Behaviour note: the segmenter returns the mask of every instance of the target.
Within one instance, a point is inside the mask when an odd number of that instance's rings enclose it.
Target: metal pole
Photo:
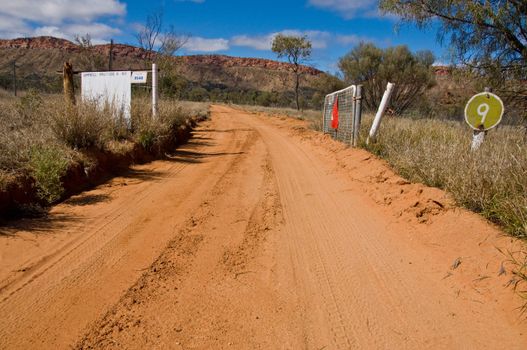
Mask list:
[[[392,93],[394,85],[393,83],[387,83],[387,87],[382,99],[378,110],[371,128],[369,134],[369,138],[368,136],[367,143],[374,141],[377,133],[380,126],[383,115],[386,109]]]
[[[357,85],[356,90],[355,102],[355,106],[353,122],[353,147],[357,147],[360,135],[361,116],[362,108],[361,102],[362,100],[362,85]]]
[[[158,77],[157,66],[154,62],[152,65],[152,114],[154,118],[157,117],[158,103]]]
[[[16,61],[17,60],[13,61],[13,85],[14,95],[16,98],[17,94],[17,86],[16,69]]]
[[[108,70],[110,71],[112,70],[113,60],[113,46],[114,42],[113,39],[111,39],[109,53]]]
[[[326,133],[326,107],[328,103],[328,96],[327,94],[325,98],[324,98],[323,115],[323,124],[322,129],[323,133]]]
[[[474,151],[478,150],[483,143],[484,142],[485,134],[485,130],[474,130],[473,132],[473,136],[471,146],[471,150]],[[485,87],[484,91],[488,93],[492,92],[491,91],[491,88],[487,87]]]

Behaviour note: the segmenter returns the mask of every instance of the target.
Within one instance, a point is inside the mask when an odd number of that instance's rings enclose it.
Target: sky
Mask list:
[[[178,54],[222,54],[245,57],[256,57],[276,59],[276,55],[270,50],[272,37],[278,33],[297,35],[305,35],[311,40],[313,47],[312,57],[308,64],[322,70],[334,73],[338,70],[338,60],[360,42],[372,42],[379,47],[407,44],[412,51],[431,50],[436,56],[436,62],[446,61],[446,49],[436,41],[436,28],[433,26],[423,31],[410,24],[401,25],[397,17],[379,13],[377,0],[275,0],[260,1],[240,0],[0,0],[0,38],[10,38],[49,35],[72,40],[77,35],[90,34],[93,43],[105,43],[112,39],[116,42],[137,45],[135,34],[144,23],[149,12],[162,10],[164,15],[163,21],[165,26],[173,25],[177,32],[189,38],[185,46]]]

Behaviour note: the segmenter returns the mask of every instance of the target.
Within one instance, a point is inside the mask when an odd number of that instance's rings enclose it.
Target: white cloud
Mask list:
[[[68,25],[64,26],[63,30],[67,33],[72,36],[77,35],[82,35],[89,34],[93,38],[106,38],[114,36],[119,34],[122,32],[118,29],[105,24],[94,22],[96,23],[84,24],[76,24]]]
[[[253,36],[245,35],[235,36],[231,38],[230,43],[234,46],[249,47],[258,50],[270,50],[273,36],[272,33],[268,35],[258,36]]]
[[[331,34],[325,31],[311,30],[302,31],[298,30],[284,30],[279,33],[286,35],[301,36],[305,36],[311,41],[313,49],[323,49],[327,47],[328,43],[331,39]]]
[[[81,35],[90,34],[94,43],[107,41],[113,35],[119,34],[120,30],[96,21],[103,17],[122,18],[126,13],[126,4],[118,0],[14,0],[4,2],[0,8],[0,36],[6,38],[25,36],[32,36],[47,35],[71,39],[77,34]]]
[[[95,23],[91,24],[77,24],[61,26],[43,26],[35,28],[32,33],[32,36],[51,36],[64,39],[73,40],[76,35],[82,36],[89,34],[92,39],[92,44],[100,44],[107,43],[109,40],[104,39],[120,33],[120,30],[101,23]]]
[[[336,41],[340,44],[346,46],[351,45],[355,45],[361,42],[366,41],[372,41],[371,39],[353,34],[349,35],[337,35],[336,37]]]
[[[287,29],[282,31],[263,35],[241,35],[232,37],[229,43],[233,46],[247,47],[262,51],[271,50],[272,42],[273,38],[278,34],[301,36],[306,36],[311,41],[313,49],[325,49],[329,46],[334,45],[346,46],[358,44],[362,41],[372,41],[371,39],[353,34],[346,35],[340,34],[334,34],[326,31],[310,30],[297,30]]]
[[[5,15],[0,14],[0,33],[3,38],[14,38],[23,36],[31,30],[22,20],[8,16],[3,16]]]
[[[379,0],[308,0],[309,4],[315,7],[326,9],[338,13],[343,17],[348,19],[356,17],[378,17],[382,16],[378,9]]]
[[[18,0],[14,1],[6,1],[0,8],[0,14],[2,14],[25,20],[46,24],[59,24],[66,21],[73,22],[81,21],[84,22],[89,22],[96,18],[104,16],[123,16],[126,12],[126,4],[122,3],[118,0]]]
[[[40,27],[37,27],[33,32],[34,36],[51,36],[59,38],[70,39],[71,39],[66,33],[62,31],[59,27],[55,26],[44,26]]]
[[[186,50],[194,52],[213,52],[225,50],[229,50],[229,42],[227,39],[219,38],[214,38],[190,37],[184,47]]]
[[[231,45],[236,46],[247,47],[263,51],[271,49],[273,39],[278,34],[301,36],[306,36],[311,42],[314,49],[322,49],[327,48],[328,42],[331,38],[330,32],[311,30],[304,31],[287,29],[282,31],[271,33],[264,35],[257,35],[253,36],[245,35],[233,36],[230,41]]]

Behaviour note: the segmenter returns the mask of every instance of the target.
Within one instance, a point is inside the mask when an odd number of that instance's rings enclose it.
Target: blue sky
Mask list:
[[[112,38],[118,42],[136,44],[135,33],[150,11],[164,9],[164,25],[173,25],[178,33],[189,35],[189,40],[179,54],[223,54],[247,57],[276,58],[270,50],[270,42],[276,33],[307,35],[312,41],[314,50],[310,64],[320,69],[335,72],[338,59],[361,41],[370,41],[382,47],[405,44],[415,51],[427,49],[434,52],[438,62],[445,61],[446,49],[437,44],[435,28],[420,30],[411,25],[404,25],[396,30],[397,18],[382,16],[377,9],[378,0],[270,0],[261,2],[241,0],[30,0],[0,0],[0,38],[42,35],[50,35],[71,39],[77,34],[83,35],[89,33],[95,43],[107,42]]]

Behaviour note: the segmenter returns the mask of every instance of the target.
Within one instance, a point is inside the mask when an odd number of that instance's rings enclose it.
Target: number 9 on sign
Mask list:
[[[502,100],[495,94],[485,92],[473,96],[468,102],[465,108],[465,120],[470,127],[476,130],[488,130],[496,126],[500,123],[504,112],[504,108]]]

